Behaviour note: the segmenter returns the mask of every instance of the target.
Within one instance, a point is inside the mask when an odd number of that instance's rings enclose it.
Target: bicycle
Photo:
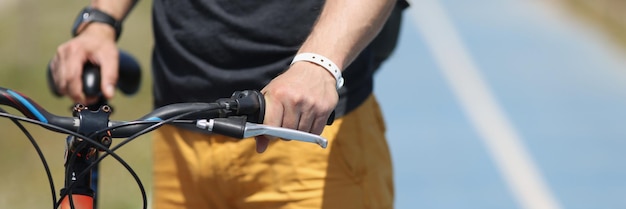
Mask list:
[[[51,189],[53,208],[92,209],[97,208],[97,179],[98,165],[104,158],[111,156],[127,169],[138,185],[142,197],[143,209],[147,208],[146,192],[140,179],[133,170],[115,151],[140,136],[166,124],[173,124],[193,127],[215,133],[241,139],[262,135],[267,135],[285,139],[318,144],[321,148],[326,148],[328,141],[321,136],[290,129],[262,125],[265,105],[263,96],[259,91],[253,90],[237,91],[229,98],[224,98],[208,103],[181,103],[168,105],[154,110],[133,121],[121,121],[109,120],[113,109],[100,93],[99,84],[100,80],[99,67],[86,63],[83,73],[83,90],[86,95],[99,96],[99,100],[96,104],[87,106],[80,104],[73,105],[72,117],[61,116],[50,113],[27,96],[13,90],[0,87],[0,104],[15,108],[26,117],[9,114],[0,107],[0,117],[8,118],[13,121],[32,143],[44,166]],[[65,154],[65,182],[58,199],[49,167],[42,152],[29,132],[20,122],[25,122],[35,124],[55,132],[67,134]],[[133,94],[138,90],[140,74],[139,66],[133,57],[120,50],[120,61],[118,87],[124,94]],[[111,148],[113,138],[127,138],[115,146]],[[49,68],[48,70],[48,82],[53,92],[58,95],[52,83]],[[332,115],[327,124],[332,123]]]

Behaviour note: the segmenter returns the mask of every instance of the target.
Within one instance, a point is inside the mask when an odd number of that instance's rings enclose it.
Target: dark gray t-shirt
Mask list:
[[[229,97],[233,91],[249,89],[261,89],[275,77],[286,69],[299,47],[307,37],[323,6],[323,0],[265,0],[261,1],[239,0],[154,0],[153,17],[155,40],[152,64],[154,80],[154,94],[156,107],[179,102],[213,101],[218,98]],[[336,116],[340,116],[359,106],[372,91],[374,67],[371,57],[371,50],[367,49],[344,71],[345,85],[339,92],[340,98],[336,111]]]

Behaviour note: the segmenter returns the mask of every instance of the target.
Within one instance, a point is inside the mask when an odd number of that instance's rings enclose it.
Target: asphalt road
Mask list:
[[[416,208],[442,209],[463,208],[497,209],[508,208],[626,208],[626,163],[626,127],[626,50],[615,45],[609,37],[594,26],[580,19],[548,1],[494,0],[463,1],[459,0],[415,0],[405,15],[400,42],[396,52],[379,73],[375,88],[388,124],[388,135],[394,162],[396,186],[396,206],[401,209]]]

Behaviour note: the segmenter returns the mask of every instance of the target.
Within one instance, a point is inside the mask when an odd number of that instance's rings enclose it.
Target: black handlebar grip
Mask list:
[[[82,83],[83,93],[88,97],[93,97],[100,96],[101,90],[101,72],[99,67],[90,63],[86,63],[83,68],[82,79]]]
[[[237,91],[232,94],[231,99],[237,100],[238,105],[237,115],[247,115],[247,121],[254,123],[263,123],[265,114],[265,100],[263,94],[256,90],[246,90],[244,91]],[[332,125],[335,119],[335,111],[332,111],[329,117],[326,122],[326,125]]]
[[[119,57],[119,74],[117,84],[118,88],[126,95],[131,95],[135,94],[138,90],[141,82],[141,68],[138,62],[133,56],[126,52],[120,50]]]
[[[126,95],[131,95],[137,92],[139,88],[141,80],[141,67],[133,56],[126,52],[119,50],[119,59],[118,76],[117,87]],[[99,96],[101,93],[101,76],[99,67],[90,63],[86,63],[83,68],[82,78],[83,84],[83,92],[89,97]],[[52,77],[51,68],[50,70],[50,63],[47,68],[47,81],[50,89],[54,95],[60,97],[61,95],[55,85]]]
[[[237,104],[237,108],[236,115],[247,115],[247,122],[258,123],[263,123],[265,114],[265,100],[263,94],[256,90],[246,90],[242,91],[237,91],[232,94],[230,99],[235,100]]]

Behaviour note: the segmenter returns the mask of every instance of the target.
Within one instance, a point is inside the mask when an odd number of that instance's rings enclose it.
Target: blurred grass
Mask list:
[[[69,108],[72,104],[71,100],[55,98],[50,94],[45,81],[45,67],[55,51],[57,46],[70,38],[69,31],[75,16],[89,1],[68,1],[2,0],[0,7],[0,86],[18,91],[28,96],[54,114],[63,115],[70,115]],[[0,208],[51,208],[52,197],[42,164],[25,136],[8,119],[0,118],[0,185]],[[137,118],[151,109],[149,65],[150,52],[152,45],[150,18],[151,1],[141,1],[124,23],[124,31],[119,43],[120,47],[136,56],[143,68],[142,88],[137,95],[127,98],[118,93],[116,98],[111,103],[117,109],[112,118],[119,120],[128,120]],[[101,166],[101,183],[100,200],[101,208],[140,208],[142,203],[140,193],[133,179],[124,168],[111,158],[105,160]],[[52,170],[57,194],[63,182],[63,157],[65,136],[53,133],[33,125],[26,125],[41,147]],[[149,192],[151,181],[151,147],[149,136],[144,136],[122,148],[117,152],[135,169]],[[18,113],[3,106],[9,112]]]
[[[562,2],[569,10],[590,22],[604,32],[623,48],[626,48],[626,0],[566,0]]]

